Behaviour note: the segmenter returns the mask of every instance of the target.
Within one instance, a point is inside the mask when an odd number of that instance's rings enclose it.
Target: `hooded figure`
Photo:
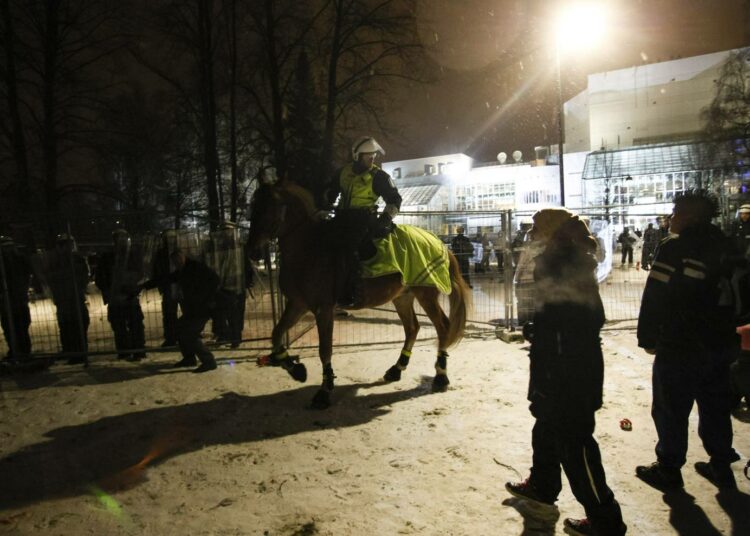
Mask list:
[[[532,434],[533,458],[530,477],[519,483],[506,483],[506,489],[515,496],[549,505],[554,505],[562,488],[561,467],[565,470],[573,494],[586,511],[586,519],[565,519],[565,525],[570,528],[589,531],[593,534],[619,535],[626,532],[619,505],[607,484],[598,445],[593,436],[595,425],[595,412],[602,406],[603,360],[599,332],[605,320],[596,277],[596,241],[583,221],[566,209],[543,209],[534,215],[532,233],[535,240],[544,244],[544,250],[536,257],[534,270],[535,306],[533,322],[523,333],[531,340],[529,392],[530,410],[536,421]]]

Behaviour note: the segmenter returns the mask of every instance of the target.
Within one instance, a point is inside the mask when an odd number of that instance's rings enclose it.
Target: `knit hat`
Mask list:
[[[750,213],[750,204],[744,204],[742,205],[741,205],[738,211],[739,214],[746,213]]]

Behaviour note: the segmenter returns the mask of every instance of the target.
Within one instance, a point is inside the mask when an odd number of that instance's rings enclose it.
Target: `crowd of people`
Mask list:
[[[718,210],[716,198],[699,189],[676,197],[672,216],[644,229],[641,264],[649,273],[642,299],[637,331],[638,345],[654,357],[652,415],[657,437],[654,462],[634,467],[635,476],[661,491],[683,487],[682,468],[687,460],[688,418],[694,403],[699,407],[699,434],[709,460],[694,463],[695,471],[723,491],[737,487],[730,465],[741,458],[733,448],[732,411],[738,388],[750,395],[750,383],[732,382],[732,364],[742,355],[737,328],[749,320],[739,277],[746,277],[750,260],[750,204],[742,205],[728,237],[712,222]],[[561,492],[563,470],[575,497],[584,508],[585,518],[564,520],[567,529],[577,534],[624,535],[627,529],[620,506],[607,482],[595,433],[595,413],[602,407],[604,367],[600,333],[606,319],[596,276],[599,243],[583,220],[563,207],[537,211],[531,228],[520,237],[531,240],[525,250],[528,267],[524,273],[530,304],[522,333],[529,342],[530,372],[528,398],[534,422],[531,439],[532,457],[529,478],[505,484],[509,494],[551,508]],[[242,336],[245,290],[253,280],[237,228],[229,223],[211,238],[203,262],[190,257],[180,245],[174,232],[164,232],[149,273],[144,272],[144,256],[124,229],[112,233],[112,249],[99,257],[94,282],[102,293],[119,358],[137,360],[145,357],[144,324],[138,295],[145,289],[159,289],[162,299],[164,346],[177,345],[182,357],[175,367],[195,367],[197,374],[217,369],[216,359],[200,337],[210,319],[219,339],[238,346]],[[345,264],[338,300],[343,305],[356,303],[356,266],[365,241],[388,236],[402,200],[390,177],[374,164],[376,155],[385,152],[372,137],[358,139],[352,149],[353,162],[338,171],[329,185],[326,211],[336,202],[339,221],[336,230]],[[88,314],[85,295],[90,269],[71,236],[62,233],[44,259],[46,281],[56,308],[62,349],[73,363],[86,361]],[[30,355],[28,291],[33,270],[28,260],[8,237],[0,238],[3,292],[2,327],[10,347],[9,359],[26,360]],[[465,279],[471,284],[469,262],[475,248],[460,226],[450,245]],[[622,248],[621,264],[633,264],[635,238],[626,227],[617,239]],[[479,236],[483,251],[480,268],[489,269],[490,239]],[[382,197],[387,209],[378,217],[375,202]],[[273,355],[283,360],[286,349],[275,347]],[[513,258],[513,266],[520,271],[524,259]]]

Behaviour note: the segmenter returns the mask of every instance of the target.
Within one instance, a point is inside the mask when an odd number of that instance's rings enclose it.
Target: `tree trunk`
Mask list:
[[[16,168],[16,174],[17,192],[19,204],[18,210],[20,215],[28,216],[30,207],[30,181],[25,137],[19,109],[17,81],[15,62],[15,35],[13,27],[13,22],[10,11],[9,0],[2,0],[0,6],[5,32],[6,86],[8,108],[11,124],[12,147]]]
[[[220,167],[217,144],[216,113],[213,61],[212,27],[211,10],[212,0],[198,0],[199,14],[200,54],[201,99],[203,134],[204,158],[208,203],[208,215],[211,230],[215,230],[223,218],[220,209],[218,194],[218,182],[220,175]]]
[[[335,16],[334,30],[332,36],[330,57],[329,59],[326,104],[326,112],[321,155],[319,175],[323,181],[327,180],[332,171],[331,164],[333,156],[333,149],[335,126],[335,106],[337,99],[337,79],[338,61],[340,56],[342,21],[342,6],[340,0],[334,1]]]
[[[41,137],[43,167],[44,179],[45,205],[48,221],[48,231],[51,239],[56,232],[54,225],[54,217],[58,208],[57,184],[58,170],[58,140],[56,120],[56,104],[57,62],[59,50],[59,35],[58,31],[59,19],[59,12],[61,0],[48,0],[46,4],[45,15],[43,90],[43,129]]]
[[[237,70],[237,43],[236,20],[236,0],[231,0],[230,13],[229,49],[230,61],[229,108],[230,161],[231,171],[230,214],[230,220],[237,223],[238,209],[238,198],[239,194],[238,183],[237,146],[236,119],[236,92]]]
[[[268,60],[269,78],[272,102],[273,134],[273,153],[275,157],[274,165],[280,178],[286,175],[286,150],[284,134],[282,93],[280,83],[280,72],[276,48],[276,37],[275,33],[276,27],[275,15],[273,7],[275,0],[266,0],[265,6],[266,24],[266,48]]]

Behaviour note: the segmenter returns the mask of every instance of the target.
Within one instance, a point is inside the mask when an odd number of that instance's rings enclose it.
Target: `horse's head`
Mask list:
[[[272,239],[281,237],[286,233],[302,227],[301,224],[311,219],[315,209],[312,196],[304,189],[288,181],[281,181],[275,184],[261,184],[253,195],[250,207],[250,230],[248,240],[251,257],[255,260],[260,259],[262,248]]]

